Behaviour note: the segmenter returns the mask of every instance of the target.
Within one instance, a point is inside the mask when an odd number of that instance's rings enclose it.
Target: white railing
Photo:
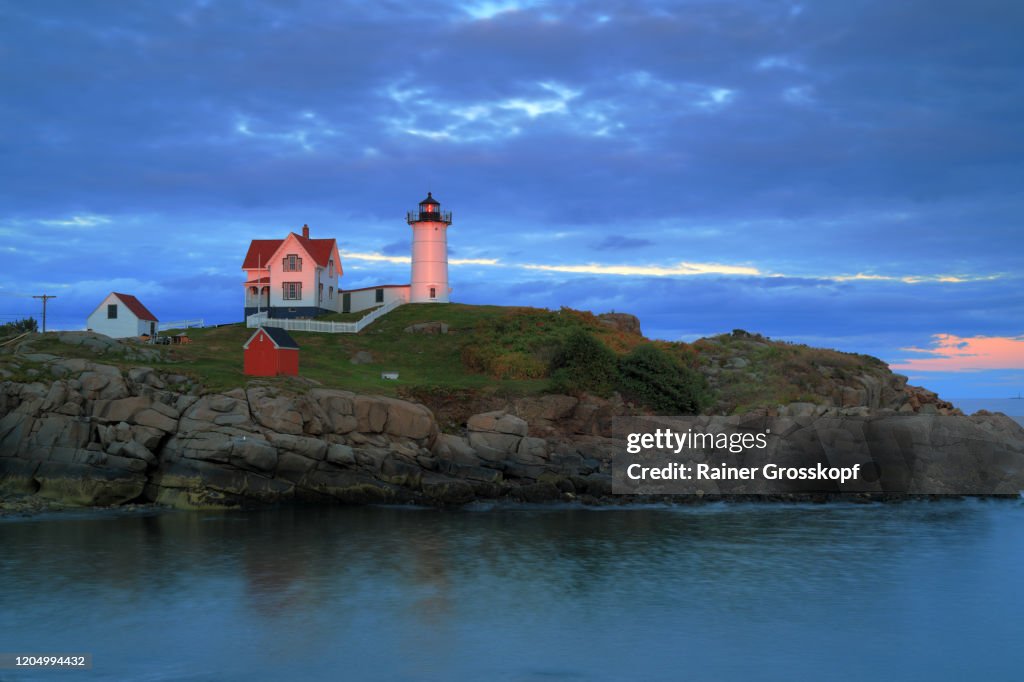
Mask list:
[[[401,299],[395,300],[375,309],[355,322],[333,322],[310,320],[268,318],[267,313],[263,312],[248,316],[246,323],[248,328],[254,328],[262,325],[286,329],[292,331],[303,331],[325,333],[357,333],[377,319],[404,303]]]
[[[181,320],[163,323],[158,324],[158,330],[163,331],[171,329],[185,329],[195,327],[204,327],[204,320],[201,318],[199,319]]]

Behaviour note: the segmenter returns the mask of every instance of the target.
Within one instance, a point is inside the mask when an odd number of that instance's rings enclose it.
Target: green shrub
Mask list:
[[[0,326],[0,335],[17,334],[28,332],[38,332],[38,325],[36,321],[33,317],[29,317],[6,323]]]
[[[551,389],[556,392],[578,395],[584,392],[606,397],[614,391],[618,378],[618,364],[616,356],[611,350],[588,332],[578,329],[570,332],[555,355],[551,365]]]
[[[619,361],[619,388],[624,397],[658,412],[673,414],[697,414],[710,403],[710,395],[704,375],[684,366],[653,344],[639,346]]]

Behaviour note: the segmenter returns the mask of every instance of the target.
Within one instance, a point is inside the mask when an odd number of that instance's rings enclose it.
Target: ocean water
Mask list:
[[[723,504],[602,509],[487,507],[458,511],[386,508],[298,508],[255,512],[195,513],[165,511],[85,512],[0,520],[0,652],[93,654],[92,671],[0,671],[0,680],[680,680],[902,679],[915,680],[1020,679],[1024,667],[1024,597],[1019,570],[1024,564],[1024,499],[848,505]]]
[[[1024,426],[1024,399],[1002,398],[963,398],[950,400],[955,405],[968,415],[980,410],[987,410],[991,412],[1001,412],[1014,419]]]

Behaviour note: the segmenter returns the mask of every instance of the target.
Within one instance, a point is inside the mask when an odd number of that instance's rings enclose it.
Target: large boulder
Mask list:
[[[642,334],[639,319],[634,315],[626,313],[619,313],[612,312],[601,314],[597,316],[601,323],[620,331],[638,335]]]
[[[470,432],[490,432],[520,436],[525,436],[528,432],[528,423],[521,418],[502,410],[472,415],[467,421],[467,427]]]
[[[388,417],[388,405],[385,399],[365,396],[356,396],[353,402],[358,431],[365,433],[383,433]]]
[[[320,407],[325,420],[325,428],[327,432],[341,435],[349,433],[358,428],[359,422],[355,415],[354,408],[355,393],[347,391],[324,389],[313,389],[310,394]]]
[[[394,399],[383,399],[387,409],[387,416],[385,431],[390,435],[404,438],[417,439],[426,439],[436,434],[437,429],[433,414],[429,409],[422,405]]]
[[[447,334],[449,328],[447,324],[439,321],[431,321],[413,324],[403,329],[405,333],[424,334]]]
[[[256,422],[266,428],[276,432],[298,435],[305,433],[312,435],[321,435],[324,431],[324,424],[327,420],[317,402],[312,396],[298,395],[278,395],[267,387],[249,388],[247,394],[251,413]]]

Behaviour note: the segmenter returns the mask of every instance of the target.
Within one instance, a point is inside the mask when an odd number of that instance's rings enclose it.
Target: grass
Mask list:
[[[886,364],[875,357],[771,340],[761,336],[740,332],[701,339],[691,344],[702,370],[707,374],[709,369],[718,367],[716,382],[717,412],[743,413],[757,407],[768,407],[793,402],[829,403],[839,386],[860,385],[855,379],[863,374],[885,380],[891,373]],[[748,363],[743,369],[729,369],[727,362],[733,358],[743,358]]]
[[[397,395],[426,390],[441,392],[464,389],[494,394],[523,395],[540,393],[549,385],[546,376],[497,376],[487,370],[468,366],[462,361],[466,348],[492,342],[492,329],[507,329],[503,338],[518,349],[523,339],[536,340],[560,336],[555,330],[579,324],[590,326],[612,342],[622,344],[616,332],[602,325],[588,313],[505,307],[449,304],[445,305],[407,305],[399,307],[376,321],[359,334],[330,334],[290,331],[300,346],[300,376],[313,379],[328,387],[342,388],[359,392]],[[192,344],[165,347],[166,356],[176,367],[173,371],[192,376],[210,390],[222,390],[245,385],[249,379],[242,372],[243,352],[241,347],[254,331],[239,324],[219,327],[187,330]],[[402,331],[409,325],[429,321],[439,321],[448,324],[449,334],[415,334]],[[351,364],[350,359],[359,351],[368,351],[374,358],[369,364]],[[381,380],[382,371],[398,371],[399,380]]]
[[[317,380],[322,386],[366,393],[415,397],[431,404],[451,405],[453,412],[464,411],[465,404],[492,398],[537,394],[549,389],[548,369],[552,355],[573,330],[583,328],[619,356],[648,341],[643,337],[608,325],[591,313],[565,309],[554,311],[536,308],[439,304],[399,306],[357,334],[290,332],[300,345],[300,378]],[[877,358],[769,340],[760,336],[740,332],[702,339],[693,343],[654,342],[682,362],[710,376],[716,397],[715,413],[730,413],[795,401],[819,402],[828,400],[841,385],[858,385],[854,378],[866,374],[882,379],[890,374],[887,366]],[[186,330],[193,343],[159,347],[163,362],[132,361],[111,353],[98,357],[86,348],[61,344],[50,334],[32,341],[32,350],[69,357],[82,357],[125,367],[149,364],[167,373],[184,374],[208,390],[221,391],[245,385],[252,379],[243,374],[243,345],[254,331],[241,324]],[[417,334],[403,332],[408,325],[433,321],[447,323],[449,334]],[[305,388],[309,383],[281,377],[269,381],[282,387]],[[374,359],[369,364],[351,364],[350,359],[359,351],[368,351]],[[398,371],[398,381],[380,379],[382,371]],[[746,361],[741,369],[729,365],[737,357]],[[369,311],[346,315],[358,319]]]
[[[373,307],[356,312],[344,313],[332,313],[321,315],[316,318],[317,321],[332,322],[357,322],[365,316],[382,306],[375,306]]]

